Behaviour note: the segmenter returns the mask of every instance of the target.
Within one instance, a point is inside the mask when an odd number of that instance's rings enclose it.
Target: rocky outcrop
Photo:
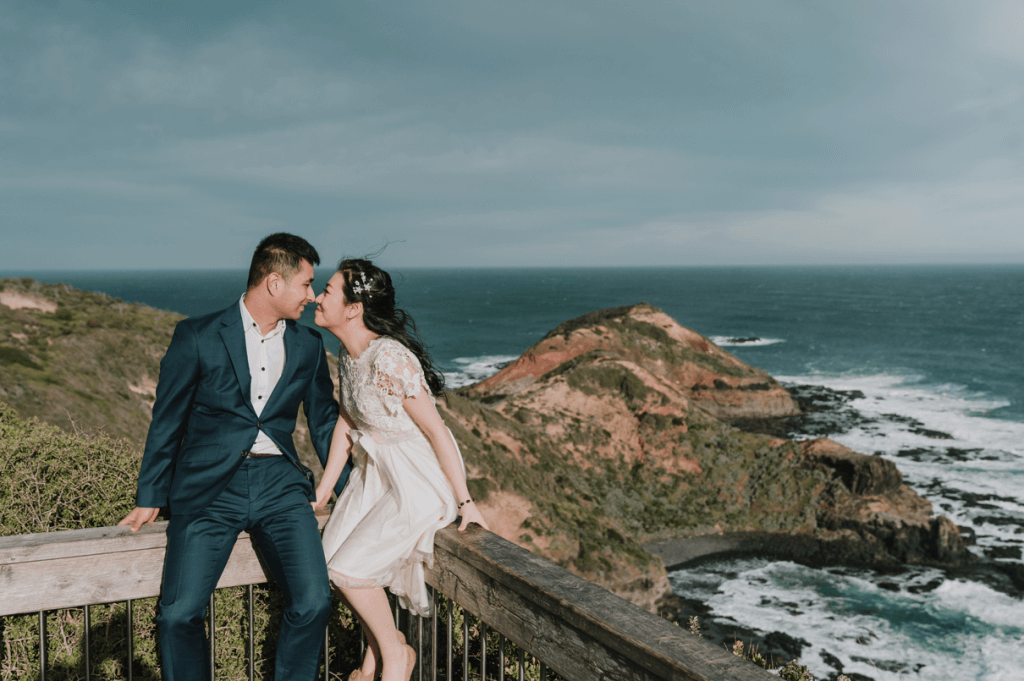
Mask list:
[[[821,540],[817,562],[891,567],[903,563],[921,563],[942,566],[954,566],[973,561],[956,526],[945,516],[933,516],[931,503],[902,483],[902,476],[891,461],[858,453],[827,439],[801,442],[806,465],[823,469],[833,483],[822,496],[817,508],[817,538]]]
[[[502,535],[652,610],[667,588],[663,560],[672,565],[671,548],[702,546],[696,553],[749,552],[775,555],[815,565],[842,564],[889,567],[903,563],[955,566],[971,560],[955,527],[947,518],[933,516],[931,505],[906,486],[892,462],[858,453],[826,439],[800,442],[742,430],[730,424],[792,418],[801,412],[789,393],[764,372],[747,365],[647,303],[595,312],[561,324],[494,377],[449,396],[440,407],[462,447],[469,468],[471,489]]]
[[[712,416],[725,419],[779,417],[796,415],[800,410],[787,391],[767,373],[745,364],[703,336],[681,326],[667,315],[646,303],[597,311],[563,323],[553,330],[502,371],[471,388],[472,394],[493,398],[518,393],[533,386],[567,363],[580,364],[599,357],[613,357],[637,367],[660,383],[668,384],[677,392],[681,402],[690,402]]]

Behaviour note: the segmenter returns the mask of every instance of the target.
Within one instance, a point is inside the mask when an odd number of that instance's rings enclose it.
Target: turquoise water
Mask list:
[[[413,314],[452,386],[462,385],[490,375],[562,321],[597,309],[646,301],[788,384],[811,384],[857,393],[835,418],[833,439],[865,453],[876,453],[896,462],[909,484],[958,525],[972,528],[978,536],[976,553],[1021,563],[1024,525],[1024,266],[922,267],[451,270],[395,270],[400,303]],[[870,679],[976,679],[988,681],[1024,679],[1024,602],[982,584],[923,569],[885,578],[867,571],[811,569],[785,562],[727,561],[672,573],[677,593],[707,602],[716,618],[763,631],[784,631],[808,643],[801,657],[821,679],[837,673],[837,667]],[[31,276],[46,282],[61,282],[189,315],[217,310],[237,300],[245,285],[245,271],[211,272],[8,272],[0,276]],[[317,270],[317,282],[321,287],[332,271]],[[313,323],[311,307],[303,321]],[[933,430],[949,437],[936,441]]]

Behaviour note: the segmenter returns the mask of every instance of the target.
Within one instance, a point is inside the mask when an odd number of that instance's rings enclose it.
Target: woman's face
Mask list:
[[[316,298],[315,323],[322,328],[336,327],[345,323],[348,318],[345,313],[350,306],[344,298],[344,280],[342,272],[336,272],[328,282],[323,292]]]

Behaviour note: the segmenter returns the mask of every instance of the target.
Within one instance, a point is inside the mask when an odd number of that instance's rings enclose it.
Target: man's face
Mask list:
[[[299,271],[284,283],[276,298],[276,306],[282,319],[298,319],[306,305],[314,301],[315,296],[312,284],[314,276],[312,264],[302,259]]]

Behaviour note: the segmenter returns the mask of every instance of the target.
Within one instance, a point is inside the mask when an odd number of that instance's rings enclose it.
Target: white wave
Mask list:
[[[779,343],[785,343],[784,339],[752,337],[711,336],[710,340],[720,347],[757,347],[771,345]]]
[[[744,626],[764,632],[781,631],[809,643],[800,656],[819,679],[837,671],[826,663],[829,654],[840,660],[844,672],[862,674],[878,681],[970,679],[1001,681],[1020,679],[1024,664],[1024,640],[1019,601],[976,583],[945,580],[940,570],[914,569],[902,575],[881,577],[869,571],[845,569],[816,570],[791,563],[749,559],[722,561],[669,575],[676,595],[702,600],[712,608],[711,617],[732,619]],[[907,589],[936,581],[941,583],[934,590],[916,593]],[[875,582],[890,582],[887,589],[880,588]]]
[[[453,360],[455,364],[461,365],[458,370],[444,373],[446,383],[449,388],[457,388],[476,383],[485,379],[499,372],[505,366],[519,357],[517,356],[508,356],[486,355],[477,357],[459,358]]]

